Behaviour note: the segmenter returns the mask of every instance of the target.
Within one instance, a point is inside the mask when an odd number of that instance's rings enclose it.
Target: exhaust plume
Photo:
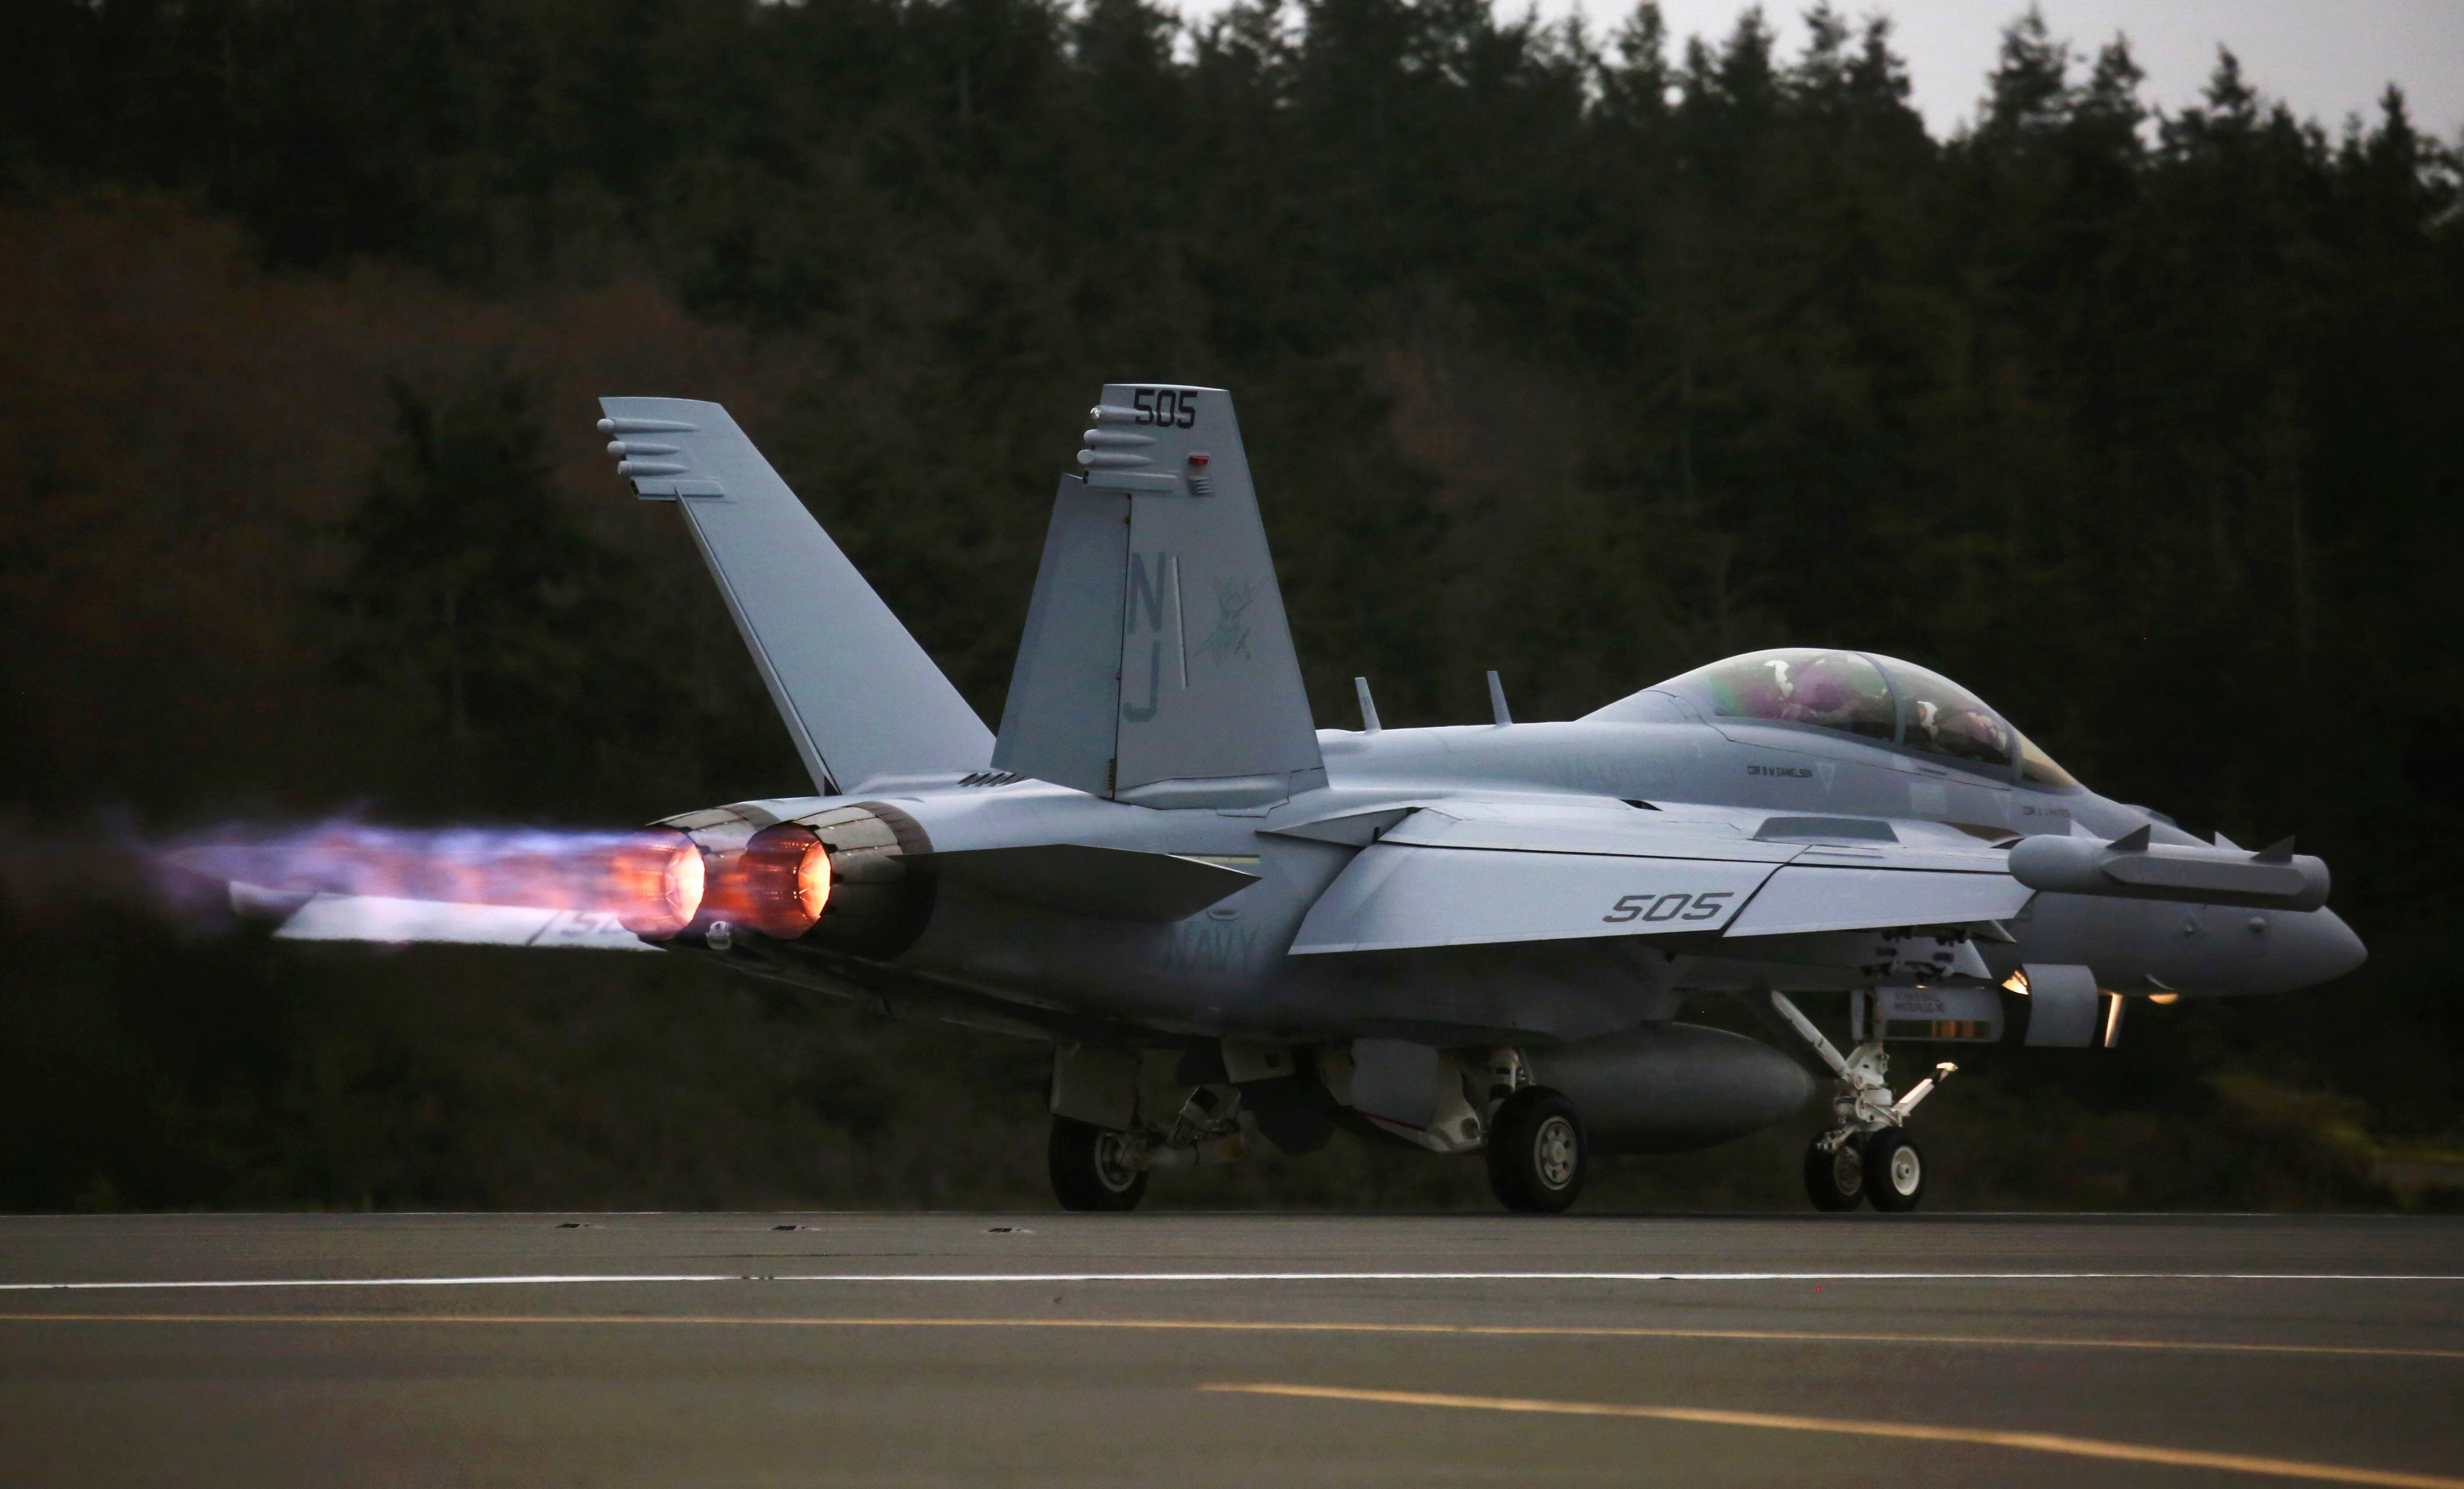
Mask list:
[[[164,899],[191,916],[226,895],[232,908],[286,914],[319,894],[609,913],[628,929],[652,940],[671,936],[691,922],[702,900],[704,878],[701,854],[684,834],[664,829],[621,832],[486,828],[400,829],[348,821],[332,821],[288,831],[236,825],[166,842],[147,852]]]

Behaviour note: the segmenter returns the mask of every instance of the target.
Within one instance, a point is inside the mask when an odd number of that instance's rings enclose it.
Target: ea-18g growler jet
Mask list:
[[[2365,952],[2325,902],[2328,870],[2286,842],[2254,854],[2088,791],[1976,696],[1919,665],[1863,652],[1809,647],[1759,652],[1701,668],[1565,722],[1514,722],[1493,673],[1489,723],[1383,730],[1364,681],[1359,730],[1317,729],[1303,686],[1230,395],[1220,388],[1107,385],[1058,492],[1000,731],[991,733],[719,405],[610,397],[599,427],[639,497],[678,505],[810,773],[814,793],[676,814],[610,854],[611,911],[537,942],[649,944],[874,1006],[1050,1041],[1050,1181],[1067,1208],[1130,1210],[1155,1172],[1235,1160],[1256,1140],[1304,1153],[1342,1126],[1441,1154],[1483,1154],[1497,1198],[1511,1211],[1562,1211],[1576,1199],[1593,1155],[1699,1148],[1795,1114],[1828,1067],[1833,1121],[1805,1152],[1805,1183],[1818,1208],[1914,1209],[1927,1177],[1907,1123],[1954,1065],[1893,1089],[1892,1044],[1997,1040],[2018,1008],[2030,1045],[2112,1045],[2135,1001],[2294,990],[2349,971]],[[298,907],[288,935],[469,940],[451,914],[371,931],[330,895]],[[1689,995],[1740,999],[1781,1045],[1677,1020]],[[1851,1046],[1843,1054],[1799,1006],[1844,994]]]

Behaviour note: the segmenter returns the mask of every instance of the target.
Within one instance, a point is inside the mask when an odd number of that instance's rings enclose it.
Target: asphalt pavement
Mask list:
[[[2464,1220],[2415,1217],[2088,1216],[1415,1217],[950,1214],[245,1215],[0,1217],[0,1484],[50,1485],[1164,1484],[2179,1485],[2321,1482],[2464,1488]]]

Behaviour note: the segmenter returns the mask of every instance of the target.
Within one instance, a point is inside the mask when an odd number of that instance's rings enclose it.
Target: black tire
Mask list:
[[[1587,1173],[1588,1152],[1579,1116],[1572,1100],[1546,1088],[1526,1088],[1502,1101],[1492,1121],[1485,1148],[1488,1175],[1497,1199],[1511,1212],[1554,1213],[1569,1210],[1580,1192]]]
[[[1865,1197],[1878,1211],[1907,1212],[1917,1209],[1924,1193],[1925,1170],[1920,1151],[1902,1130],[1885,1128],[1866,1141],[1863,1156]]]
[[[1065,1210],[1076,1211],[1126,1211],[1135,1209],[1146,1189],[1148,1175],[1144,1170],[1132,1168],[1120,1161],[1121,1133],[1057,1115],[1053,1120],[1048,1149],[1049,1173],[1056,1197]]]
[[[1864,1197],[1864,1159],[1862,1149],[1853,1137],[1839,1144],[1835,1150],[1825,1150],[1818,1135],[1807,1147],[1804,1162],[1804,1180],[1809,1198],[1817,1210],[1836,1212],[1855,1210]]]

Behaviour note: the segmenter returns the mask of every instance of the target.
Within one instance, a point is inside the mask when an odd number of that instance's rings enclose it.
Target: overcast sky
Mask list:
[[[2241,59],[2245,77],[2264,93],[2334,128],[2350,113],[2375,118],[2377,99],[2390,80],[2403,87],[2418,125],[2453,142],[2464,132],[2464,0],[2043,0],[2049,29],[2087,56],[2118,33],[2126,33],[2146,78],[2142,94],[2168,110],[2196,100],[2223,42]],[[1858,17],[1879,11],[1894,18],[1897,51],[1908,59],[1914,100],[1938,135],[1973,117],[2004,26],[2025,10],[2025,0],[1834,0],[1844,12]],[[1672,36],[1725,37],[1745,7],[1736,0],[1661,0]],[[1610,31],[1631,11],[1631,0],[1541,0],[1541,12],[1552,18],[1581,8],[1596,31]],[[1788,56],[1802,47],[1801,5],[1789,0],[1765,6]],[[1182,13],[1195,19],[1220,10],[1224,0],[1179,0]],[[1501,0],[1517,11],[1526,0]]]

